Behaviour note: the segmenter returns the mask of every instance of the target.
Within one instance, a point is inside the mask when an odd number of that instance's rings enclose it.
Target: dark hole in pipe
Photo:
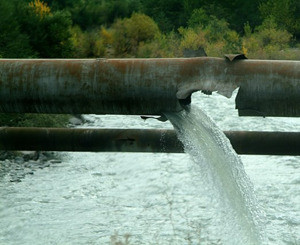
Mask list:
[[[191,104],[191,97],[193,92],[197,92],[199,90],[194,90],[190,92],[190,96],[189,94],[185,99],[179,99],[179,102],[182,107],[186,107],[186,106]],[[207,95],[211,95],[212,93],[212,91],[208,90],[201,90],[201,92]]]
[[[187,98],[183,99],[179,99],[179,102],[182,107],[184,107],[190,104],[191,104],[191,93]]]

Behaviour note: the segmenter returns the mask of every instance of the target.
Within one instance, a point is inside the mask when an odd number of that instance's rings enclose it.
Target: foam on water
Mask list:
[[[214,223],[216,224],[217,233],[222,244],[262,244],[264,239],[264,235],[262,235],[261,222],[262,213],[256,202],[253,191],[253,187],[251,182],[245,173],[243,165],[238,155],[236,154],[227,138],[214,122],[204,113],[198,108],[194,106],[190,106],[178,113],[166,113],[167,118],[170,120],[177,132],[179,138],[183,143],[186,151],[191,157],[193,161],[197,166],[201,181],[201,188],[205,188],[205,192],[213,202],[207,206],[213,205],[217,212]]]

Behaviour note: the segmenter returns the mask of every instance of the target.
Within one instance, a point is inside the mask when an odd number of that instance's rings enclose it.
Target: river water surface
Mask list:
[[[219,228],[224,224],[220,218],[220,212],[225,212],[213,205],[214,200],[200,182],[201,174],[188,154],[120,153],[57,153],[56,157],[62,160],[37,165],[33,162],[23,163],[8,160],[0,161],[0,244],[118,244],[119,240],[125,244],[128,239],[130,244],[224,244],[224,238]],[[300,244],[300,157],[283,156],[241,156],[245,170],[253,184],[254,190],[261,212],[265,213],[263,230],[267,238],[267,244]],[[300,131],[300,121],[296,118],[239,118],[234,107],[234,99],[227,99],[216,94],[209,96],[197,93],[193,95],[192,102],[206,112],[222,130]],[[109,116],[85,115],[89,122],[82,127],[115,128],[173,128],[169,122],[163,123],[153,119],[143,120],[136,116]]]

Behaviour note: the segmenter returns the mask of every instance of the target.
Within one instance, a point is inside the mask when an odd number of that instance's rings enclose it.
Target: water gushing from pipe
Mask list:
[[[263,244],[264,236],[262,233],[261,221],[263,214],[261,210],[258,206],[255,198],[252,184],[245,172],[243,165],[239,157],[233,149],[229,141],[224,134],[211,119],[198,108],[194,106],[188,106],[187,109],[177,113],[166,113],[167,118],[170,120],[177,132],[179,138],[184,145],[185,151],[189,154],[199,170],[200,179],[207,195],[214,201],[218,212],[218,218],[214,217],[214,223],[218,223],[217,227],[219,228],[218,234],[222,244]]]

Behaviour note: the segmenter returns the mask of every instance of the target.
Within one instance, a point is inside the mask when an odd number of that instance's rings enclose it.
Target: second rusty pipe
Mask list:
[[[154,129],[102,129],[88,128],[84,129],[42,128],[20,128],[0,127],[0,150],[13,151],[11,150],[58,151],[77,151],[100,152],[145,152],[168,153],[183,153],[184,149],[183,145],[178,139],[174,130]],[[243,131],[224,131],[225,135],[227,136],[236,152],[240,154],[271,155],[300,155],[300,132],[265,132]]]

